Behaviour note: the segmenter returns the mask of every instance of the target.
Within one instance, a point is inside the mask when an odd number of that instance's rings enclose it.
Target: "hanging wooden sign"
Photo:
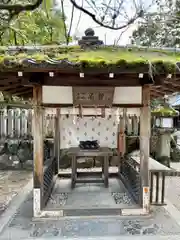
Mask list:
[[[102,106],[106,105],[108,106],[112,105],[113,101],[114,92],[114,88],[112,87],[73,87],[73,104],[76,105],[91,106],[95,105],[98,106]]]

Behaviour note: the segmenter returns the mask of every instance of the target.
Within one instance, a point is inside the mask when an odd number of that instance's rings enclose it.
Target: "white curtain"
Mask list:
[[[61,137],[60,146],[62,148],[76,147],[79,145],[79,141],[90,140],[97,140],[100,142],[100,146],[104,147],[103,146],[112,148],[116,148],[117,146],[117,129],[118,125],[117,118],[116,116],[113,116],[109,119],[108,117],[104,118],[98,117],[97,118],[91,117],[75,118],[71,115],[70,114],[68,119],[66,116],[61,116],[60,125],[60,133]]]

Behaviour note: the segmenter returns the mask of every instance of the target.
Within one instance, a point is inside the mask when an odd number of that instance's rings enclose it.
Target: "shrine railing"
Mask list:
[[[47,202],[51,194],[55,180],[54,178],[55,174],[56,162],[55,158],[51,158],[51,159],[46,160],[44,164],[43,177],[43,205],[44,207]]]
[[[140,179],[139,165],[136,161],[131,158],[129,158],[123,160],[120,169],[120,176],[124,184],[136,203],[140,203],[141,190]]]
[[[153,205],[165,205],[165,198],[164,200],[165,194],[165,181],[166,173],[164,172],[157,171],[153,171],[151,172],[150,173],[150,180],[151,178],[150,185],[150,203]]]
[[[149,158],[149,163],[150,185],[150,204],[153,205],[161,205],[159,206],[165,205],[165,180],[166,176],[171,175],[174,171],[158,162],[150,157]],[[142,191],[141,187],[140,170],[140,157],[134,157],[132,156],[127,159],[123,160],[122,165],[120,171],[121,179],[122,177],[123,182],[129,191],[136,203],[141,204],[142,204]]]

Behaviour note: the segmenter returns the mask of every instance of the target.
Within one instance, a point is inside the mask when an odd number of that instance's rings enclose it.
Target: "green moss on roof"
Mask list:
[[[67,60],[72,63],[77,63],[83,68],[113,68],[115,67],[121,69],[127,70],[132,70],[136,72],[141,71],[137,69],[143,69],[146,71],[151,70],[157,73],[165,72],[170,73],[174,72],[176,69],[176,63],[180,61],[180,54],[171,52],[147,50],[133,49],[119,48],[107,47],[99,48],[95,50],[83,50],[78,47],[60,47],[56,48],[51,48],[43,49],[42,51],[34,50],[30,52],[26,51],[19,53],[18,52],[14,53],[12,50],[8,52],[6,49],[0,49],[0,70],[4,70],[10,68],[26,67],[23,61],[26,59],[34,59],[37,63],[41,63],[45,62],[49,59],[58,60]]]
[[[178,116],[179,114],[179,112],[174,109],[170,107],[160,107],[158,108],[151,111],[151,112],[153,116],[162,116],[169,117]]]

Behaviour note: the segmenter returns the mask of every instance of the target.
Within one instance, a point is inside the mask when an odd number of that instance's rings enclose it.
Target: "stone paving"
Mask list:
[[[51,209],[59,209],[65,206],[71,208],[79,208],[77,207],[88,209],[93,207],[116,208],[137,208],[140,206],[136,205],[128,193],[122,182],[115,178],[111,178],[113,179],[109,179],[109,187],[105,188],[103,184],[76,184],[76,186],[72,191],[71,186],[71,179],[57,179],[55,186],[50,199],[46,207],[46,210]]]
[[[0,171],[0,215],[6,209],[13,198],[14,197],[19,193],[22,188],[23,187],[27,184],[32,177],[32,172],[28,171],[15,171],[17,170],[10,171],[6,170],[8,171]]]
[[[166,177],[166,189],[165,196],[180,212],[180,177],[176,176],[178,177]]]
[[[5,227],[4,231],[1,233],[0,238],[1,240],[38,238],[42,238],[46,239],[52,237],[82,237],[105,236],[141,236],[172,235],[179,235],[180,240],[180,227],[172,217],[168,213],[163,207],[157,207],[153,208],[152,214],[148,217],[122,217],[118,216],[110,217],[96,217],[70,218],[60,219],[56,220],[48,219],[36,221],[32,220],[32,192],[22,205],[13,218],[9,225]]]
[[[166,239],[171,240],[171,236],[177,235],[177,239],[180,239],[180,227],[177,223],[163,207],[154,207],[152,214],[148,217],[125,217],[119,216],[107,217],[98,217],[66,218],[57,220],[47,219],[36,221],[32,219],[32,194],[31,192],[15,215],[10,223],[6,226],[4,230],[0,235],[0,240],[23,239],[31,239],[40,238],[45,239],[53,237],[62,238],[76,238],[99,237],[107,236],[112,237],[121,236],[122,240],[126,237],[139,237],[139,240],[149,236],[154,236],[153,240],[156,240],[156,236],[170,236]],[[8,185],[7,195],[11,190],[17,194],[21,187],[25,185],[32,175],[30,173],[27,178],[27,173],[20,171],[22,172],[9,172],[9,174],[1,172],[0,179],[1,192],[4,188],[4,194],[6,186]],[[180,211],[180,177],[167,177],[166,184],[166,196]],[[130,201],[127,195],[123,195],[123,192],[117,191],[116,185],[115,183],[110,191],[115,204],[121,204],[125,201],[127,205]],[[67,204],[69,190],[67,186],[70,183],[66,183],[61,191],[63,191],[61,200],[62,204]],[[95,186],[89,185],[89,190],[94,190],[98,196],[99,186]],[[54,189],[54,193],[58,193],[58,183]],[[77,192],[83,190],[83,186],[76,189]],[[1,195],[0,198],[4,200],[6,195]],[[51,199],[51,205],[54,199]]]

